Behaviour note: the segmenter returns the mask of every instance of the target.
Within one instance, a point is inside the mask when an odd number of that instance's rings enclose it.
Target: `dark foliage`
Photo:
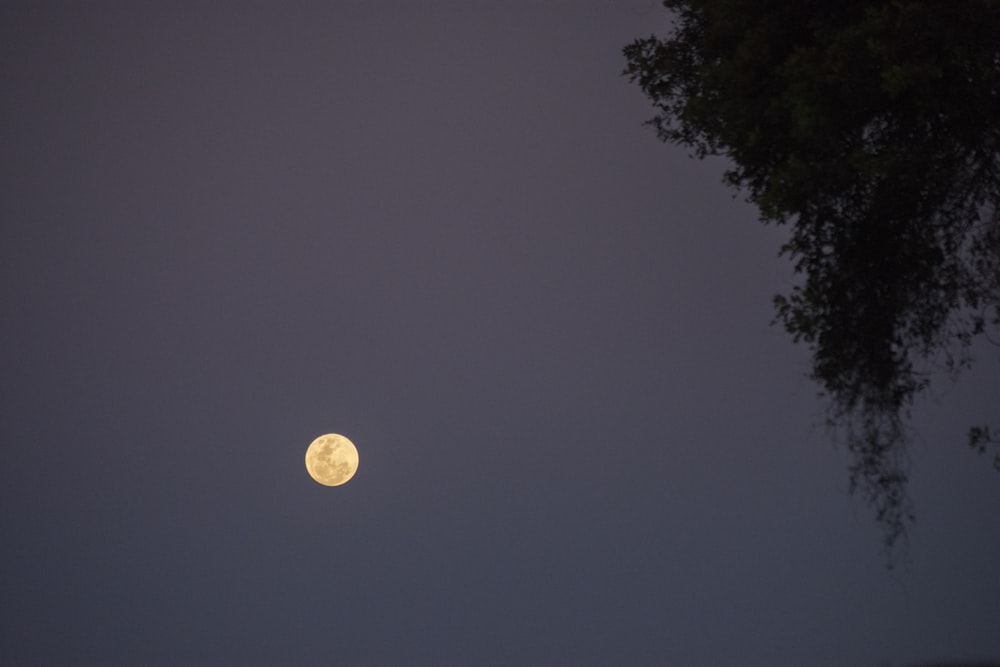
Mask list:
[[[830,424],[844,437],[853,456],[851,483],[874,506],[890,555],[912,516],[906,485],[907,418],[915,397],[927,388],[931,371],[942,366],[955,373],[970,363],[969,344],[1000,321],[1000,0],[665,0],[676,21],[670,37],[639,39],[625,48],[628,75],[653,100],[658,113],[650,122],[662,140],[691,147],[697,156],[725,155],[733,165],[724,178],[758,206],[762,221],[790,224],[791,236],[783,250],[803,279],[789,294],[776,297],[777,318],[796,339],[809,345],[813,354],[812,374],[830,401]],[[990,440],[988,429],[973,429],[969,443],[982,450]]]

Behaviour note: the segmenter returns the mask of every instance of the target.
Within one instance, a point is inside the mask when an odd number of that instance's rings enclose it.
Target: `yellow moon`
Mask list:
[[[345,436],[337,434],[327,434],[318,437],[308,447],[305,456],[305,465],[310,476],[318,483],[327,486],[338,486],[346,483],[354,476],[359,464],[358,452],[354,444]]]

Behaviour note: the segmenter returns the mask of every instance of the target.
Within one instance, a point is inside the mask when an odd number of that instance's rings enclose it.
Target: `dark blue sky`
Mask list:
[[[807,379],[808,353],[771,324],[771,296],[794,283],[789,264],[776,256],[784,231],[757,225],[754,211],[721,185],[722,161],[693,162],[640,125],[652,109],[621,75],[625,43],[668,26],[668,16],[652,1],[617,2],[62,3],[7,2],[0,9],[2,193],[0,364],[0,663],[15,665],[643,665],[844,666],[1000,657],[1000,475],[963,443],[966,428],[998,415],[998,349],[977,348],[980,366],[954,386],[943,382],[916,410],[911,490],[919,516],[910,536],[911,565],[888,574],[869,510],[847,494],[847,456],[821,429],[824,405]],[[303,452],[314,436],[331,431],[347,434],[360,449],[361,469],[345,487],[323,488],[305,474]]]

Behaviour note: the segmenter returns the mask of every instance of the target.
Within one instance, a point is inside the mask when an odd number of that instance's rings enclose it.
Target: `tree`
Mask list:
[[[890,560],[913,515],[907,491],[907,422],[914,398],[927,389],[933,369],[943,367],[954,374],[971,364],[970,343],[1000,323],[1000,0],[664,0],[675,19],[670,37],[638,39],[624,49],[627,75],[652,101],[658,113],[649,122],[662,140],[692,148],[695,156],[724,155],[732,165],[723,178],[757,205],[762,222],[790,225],[790,240],[781,248],[803,280],[787,294],[775,297],[777,318],[797,342],[805,342],[813,352],[811,373],[830,402],[829,425],[844,438],[851,453],[850,484],[874,507]],[[981,451],[994,442],[985,426],[970,430],[969,443]]]

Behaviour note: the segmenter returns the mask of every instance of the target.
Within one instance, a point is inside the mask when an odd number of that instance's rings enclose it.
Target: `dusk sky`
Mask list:
[[[932,661],[1000,660],[1000,473],[965,443],[967,427],[1000,417],[1000,347],[978,345],[974,370],[953,383],[943,376],[914,410],[910,489],[918,517],[909,534],[908,562],[889,572],[870,508],[848,493],[849,454],[822,427],[825,405],[808,376],[809,352],[772,324],[772,296],[796,284],[789,260],[777,256],[786,230],[759,225],[754,209],[721,183],[724,160],[695,161],[642,125],[654,109],[623,76],[623,45],[670,27],[668,12],[650,0],[585,2],[4,2],[0,7],[2,190],[0,205],[0,664],[28,666],[122,665],[589,666],[894,667]],[[316,435],[348,435],[360,452],[360,468],[349,484],[329,489],[308,478],[302,457]]]

